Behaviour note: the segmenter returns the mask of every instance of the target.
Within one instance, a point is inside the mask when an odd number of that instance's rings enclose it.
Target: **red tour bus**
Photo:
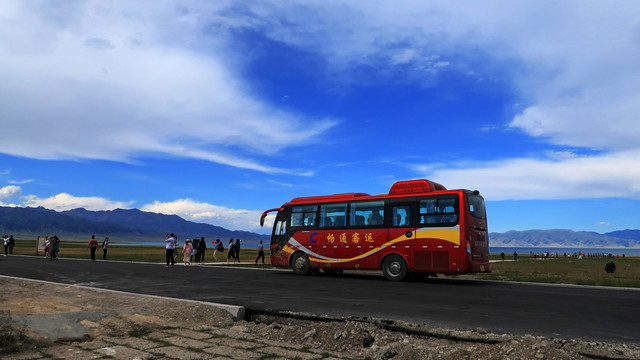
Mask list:
[[[381,270],[388,280],[402,280],[409,274],[418,278],[438,273],[457,274],[472,272],[490,272],[487,224],[484,200],[478,191],[462,190],[449,190],[437,183],[423,179],[396,182],[387,194],[373,196],[363,193],[351,193],[322,196],[296,198],[278,208],[267,210],[261,216],[261,227],[268,212],[277,211],[271,239],[271,262],[274,267],[292,268],[295,273],[305,275],[320,269],[331,274],[339,273],[343,270]]]

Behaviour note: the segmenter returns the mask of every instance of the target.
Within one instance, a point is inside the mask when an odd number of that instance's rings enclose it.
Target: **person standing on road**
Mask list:
[[[55,235],[51,238],[50,243],[50,261],[55,261],[58,254],[60,250],[60,239],[56,236]]]
[[[103,254],[103,260],[106,260],[107,252],[107,250],[109,239],[108,237],[105,237],[102,244]]]
[[[183,257],[183,262],[185,266],[190,265],[191,265],[191,256],[193,248],[193,246],[190,240],[191,239],[186,239],[185,244],[182,251]]]
[[[229,249],[227,257],[227,264],[229,264],[229,260],[231,259],[235,259],[235,254],[234,256],[235,248],[235,241],[232,237],[229,242]]]
[[[223,246],[222,248],[222,243],[219,238],[215,240],[217,241],[213,242],[214,247],[213,248],[213,257],[215,262],[219,261],[218,257],[217,259],[217,254],[218,252],[222,252]]]
[[[88,243],[88,248],[90,248],[90,255],[91,261],[95,261],[95,254],[98,244],[97,240],[95,239],[95,235],[92,235],[92,236]]]
[[[13,249],[15,245],[15,240],[13,236],[14,235],[10,235],[8,244],[9,246],[8,251],[9,249],[9,254],[11,254],[13,253]]]
[[[259,259],[262,258],[262,264],[266,263],[265,262],[264,254],[264,250],[263,241],[260,241],[258,247],[258,256],[255,261],[256,265],[257,264]]]
[[[174,252],[176,245],[175,235],[172,232],[171,234],[167,236],[165,240],[166,252],[166,267],[173,266],[175,263],[174,256]]]
[[[235,262],[236,260],[239,264],[240,262],[239,254],[240,250],[241,241],[238,237],[235,242],[235,252],[234,250],[235,256]]]
[[[43,242],[44,250],[44,256],[45,258],[49,258],[50,255],[51,245],[50,237],[47,237],[45,240],[44,244]]]
[[[4,246],[4,256],[7,256],[8,254],[8,245],[9,237],[6,235],[3,236]]]
[[[205,262],[205,258],[206,248],[207,250],[206,242],[204,237],[201,237],[201,238],[198,245],[198,255],[197,255],[199,258],[201,263],[203,263]]]
[[[192,247],[192,255],[191,260],[195,262],[197,265],[200,261],[200,256],[198,252],[199,244],[199,239],[196,237],[193,238]]]

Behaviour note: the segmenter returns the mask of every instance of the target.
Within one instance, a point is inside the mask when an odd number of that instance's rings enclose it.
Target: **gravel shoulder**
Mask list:
[[[226,311],[207,304],[113,292],[98,289],[0,277],[2,309],[0,313],[0,337],[7,339],[0,343],[0,359],[78,359],[105,358],[128,359],[525,359],[640,359],[640,344],[604,343],[487,333],[482,329],[463,331],[430,328],[406,323],[357,318],[329,318],[300,314],[247,314],[244,319],[236,320]]]

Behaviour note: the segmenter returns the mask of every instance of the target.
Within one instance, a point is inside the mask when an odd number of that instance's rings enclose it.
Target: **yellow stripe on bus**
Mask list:
[[[324,259],[318,257],[319,255],[308,249],[293,238],[291,239],[296,243],[295,246],[309,256],[311,261],[322,263],[341,263],[358,260],[374,254],[387,247],[405,241],[413,241],[413,238],[407,238],[404,234],[380,246],[354,257],[345,259],[328,258]],[[416,230],[416,239],[435,239],[450,242],[456,245],[460,245],[460,235],[459,226],[452,228],[424,228]],[[295,250],[287,244],[283,247],[282,251],[292,254]]]
[[[416,230],[416,239],[436,239],[445,241],[450,242],[456,245],[460,245],[460,231],[458,225],[454,228],[442,228],[432,229],[424,228]]]

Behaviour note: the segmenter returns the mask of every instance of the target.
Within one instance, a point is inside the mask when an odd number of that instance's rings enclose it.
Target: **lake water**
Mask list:
[[[588,253],[603,253],[607,254],[610,253],[614,255],[636,256],[640,256],[640,248],[556,248],[534,247],[496,247],[490,246],[490,253],[496,253],[505,252],[506,255],[512,255],[515,250],[519,254],[541,253],[546,251],[550,253],[563,254],[565,253],[570,254],[582,252],[583,254]]]

